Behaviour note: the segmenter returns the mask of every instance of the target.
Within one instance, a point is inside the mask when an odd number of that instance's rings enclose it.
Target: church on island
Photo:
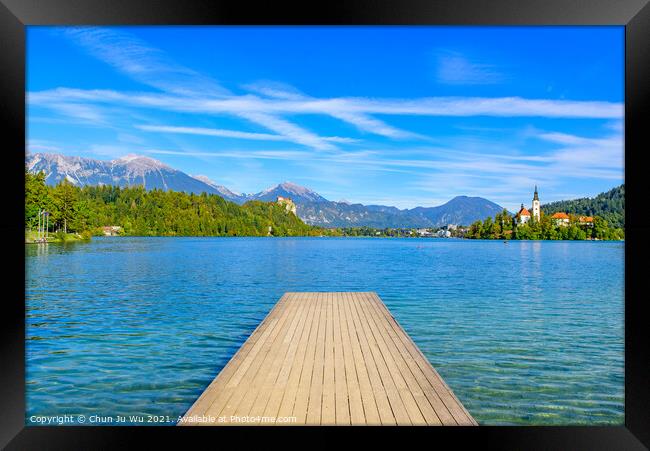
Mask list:
[[[539,199],[537,186],[535,184],[535,189],[531,208],[532,212],[525,208],[523,203],[521,204],[521,208],[515,216],[517,223],[521,225],[525,224],[533,218],[537,221],[540,221],[541,217],[541,207]],[[556,226],[569,226],[570,222],[570,216],[564,212],[557,212],[550,216]],[[580,226],[587,227],[593,227],[594,218],[591,216],[580,216],[577,218]]]
[[[526,224],[533,216],[538,222],[541,217],[541,205],[539,200],[537,186],[535,186],[534,196],[532,202],[532,216],[530,211],[525,208],[523,203],[521,204],[521,208],[516,215],[517,223],[520,224]]]

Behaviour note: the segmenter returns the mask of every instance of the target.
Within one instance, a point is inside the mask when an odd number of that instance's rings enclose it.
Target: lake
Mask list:
[[[624,242],[485,241],[445,239],[347,238],[179,238],[101,237],[89,243],[26,245],[26,423],[35,415],[135,416],[170,415],[172,422],[182,416],[286,291],[375,291],[479,424],[624,424]]]

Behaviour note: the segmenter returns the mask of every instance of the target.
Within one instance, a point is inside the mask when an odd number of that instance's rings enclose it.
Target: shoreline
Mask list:
[[[439,241],[471,241],[502,242],[505,244],[511,242],[590,242],[625,242],[625,239],[617,240],[590,239],[572,240],[532,239],[510,239],[506,240],[498,239],[480,239],[457,237],[444,238],[436,237],[430,237],[390,236],[330,236],[326,235],[320,236],[301,235],[289,236],[263,236],[249,235],[233,236],[213,235],[209,236],[203,235],[176,235],[172,236],[166,235],[114,235],[110,236],[96,236],[95,238],[103,239],[104,238],[223,238],[227,239],[234,238],[280,239],[293,238],[305,238],[316,239],[320,238],[333,239],[415,239]],[[64,242],[92,241],[79,238],[64,241]],[[25,244],[46,244],[37,242],[27,242],[26,240]],[[51,240],[47,243],[62,243],[63,241],[53,241]]]
[[[87,242],[91,240],[88,238],[84,238],[81,234],[75,233],[67,233],[63,239],[57,237],[54,233],[49,236],[45,239],[38,240],[35,238],[36,234],[35,232],[26,232],[24,242],[26,244],[59,244],[77,242]]]

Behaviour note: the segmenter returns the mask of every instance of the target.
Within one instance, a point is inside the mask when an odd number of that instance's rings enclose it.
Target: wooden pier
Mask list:
[[[372,292],[302,292],[286,293],[184,416],[178,425],[477,425],[475,421],[406,333],[396,321],[376,294]]]

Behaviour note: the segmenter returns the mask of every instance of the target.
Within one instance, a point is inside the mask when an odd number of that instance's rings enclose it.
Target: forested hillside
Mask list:
[[[540,206],[542,210],[547,216],[557,212],[564,212],[570,214],[589,216],[598,216],[607,221],[609,226],[615,228],[624,228],[625,224],[625,189],[624,184],[600,194],[593,198],[584,198],[554,202]]]
[[[305,224],[300,219],[280,205],[256,201],[247,202],[242,207],[219,196],[204,193],[199,195],[172,191],[152,190],[148,191],[141,187],[125,188],[110,186],[87,186],[80,188],[65,181],[55,186],[46,186],[44,173],[32,174],[26,171],[26,193],[25,226],[29,229],[37,228],[39,208],[50,212],[51,230],[65,229],[69,232],[91,231],[98,234],[98,227],[115,225],[123,227],[124,234],[150,236],[265,236],[269,234],[277,236],[292,236],[321,235],[322,229]]]

